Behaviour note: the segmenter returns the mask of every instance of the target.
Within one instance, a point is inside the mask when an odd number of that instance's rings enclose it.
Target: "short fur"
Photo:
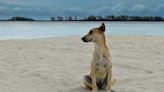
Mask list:
[[[113,91],[112,90],[111,86],[113,85],[116,80],[113,80],[112,82],[112,59],[110,49],[106,42],[105,33],[104,35],[105,29],[105,25],[103,22],[100,27],[94,28],[90,30],[88,34],[83,37],[82,40],[85,42],[94,42],[95,44],[93,55],[93,56],[91,64],[90,73],[89,75],[84,76],[84,84],[88,87],[92,89],[92,92],[97,92],[97,89],[105,89],[109,92]]]

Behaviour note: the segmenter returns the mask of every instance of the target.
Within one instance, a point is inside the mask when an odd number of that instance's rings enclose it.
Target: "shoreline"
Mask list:
[[[61,36],[57,36],[43,37],[38,37],[24,38],[4,38],[0,39],[0,41],[6,41],[19,40],[35,40],[48,39],[62,38],[73,37],[71,36],[76,37],[83,37],[83,35],[65,35]],[[159,35],[155,34],[154,35],[150,34],[111,34],[107,35],[109,34],[105,35],[110,38],[110,36],[116,36],[114,37],[121,36],[140,36],[151,37],[149,36],[154,37],[164,37],[164,35],[163,34]]]

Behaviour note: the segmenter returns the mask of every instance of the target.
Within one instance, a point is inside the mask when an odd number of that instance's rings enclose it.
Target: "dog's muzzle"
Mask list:
[[[85,35],[83,38],[81,38],[83,42],[91,42],[93,40],[91,39],[86,39]]]
[[[85,38],[86,37],[82,37],[81,39],[83,42],[87,42]]]

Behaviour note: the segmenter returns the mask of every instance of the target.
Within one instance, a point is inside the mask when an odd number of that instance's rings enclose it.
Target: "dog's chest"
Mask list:
[[[108,70],[108,62],[106,58],[104,57],[98,57],[97,60],[96,59],[94,63],[96,63],[94,65],[96,73],[96,77],[99,78],[105,78]]]
[[[106,68],[108,63],[106,58],[105,58],[102,56],[98,58],[95,62],[95,66],[98,67]]]

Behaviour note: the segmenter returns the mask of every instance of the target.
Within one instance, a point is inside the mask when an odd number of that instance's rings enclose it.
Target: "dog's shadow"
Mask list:
[[[70,92],[92,92],[92,90],[85,87],[79,86],[77,87],[75,87],[67,91]],[[105,90],[99,90],[96,92],[108,92]],[[113,90],[112,90],[112,92],[117,92]]]

